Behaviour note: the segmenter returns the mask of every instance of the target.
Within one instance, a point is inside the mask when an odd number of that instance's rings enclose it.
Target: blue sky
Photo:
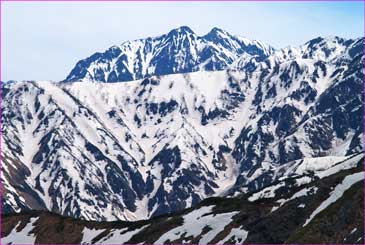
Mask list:
[[[59,2],[2,2],[2,58],[2,80],[61,80],[65,78],[78,60],[85,58],[98,51],[103,51],[113,45],[119,44],[124,41],[163,34],[176,27],[186,25],[198,34],[203,35],[215,26],[226,30],[233,34],[239,35],[252,39],[256,39],[272,45],[276,48],[281,48],[289,45],[296,46],[318,36],[331,36],[335,35],[348,38],[364,36],[364,2],[323,2],[319,3],[301,2],[277,2],[273,3],[261,2],[157,2],[150,3],[144,2],[106,2],[102,3],[88,2],[65,3]]]

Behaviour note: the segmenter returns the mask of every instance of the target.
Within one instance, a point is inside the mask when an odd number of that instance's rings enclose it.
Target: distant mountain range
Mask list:
[[[362,191],[363,186],[357,183],[362,180],[364,143],[364,38],[346,39],[335,37],[313,39],[300,46],[277,50],[260,42],[232,35],[217,28],[200,37],[187,27],[179,27],[162,36],[126,42],[78,62],[63,82],[45,82],[29,81],[5,83],[2,88],[2,207],[6,224],[2,235],[15,242],[18,233],[29,228],[35,241],[52,242],[39,237],[46,227],[34,221],[49,217],[50,222],[61,222],[59,216],[33,210],[43,210],[79,219],[99,222],[76,221],[75,239],[66,242],[79,244],[86,232],[95,239],[88,241],[107,243],[121,230],[120,241],[132,243],[153,242],[194,243],[223,242],[282,243],[287,241],[322,242],[339,242],[345,238],[352,243],[363,243],[363,226],[354,221],[353,213],[344,211],[343,215],[350,215],[348,219],[334,219],[323,221],[333,224],[329,230],[340,235],[332,239],[324,230],[318,231],[310,216],[328,210],[333,214],[333,206],[320,205],[339,188],[338,198],[332,202],[341,210],[362,200],[354,194]],[[200,202],[212,196],[222,197],[214,208]],[[309,228],[298,228],[307,226],[319,234],[314,241],[303,235]],[[350,202],[338,202],[347,190],[355,200]],[[201,223],[185,228],[187,220],[193,220],[203,216]],[[109,223],[100,221],[132,221],[148,220],[135,223]],[[19,219],[23,220],[22,229],[15,229]],[[227,226],[209,226],[225,221]],[[32,212],[13,216],[15,212]],[[183,214],[190,217],[185,220]]]
[[[256,57],[260,60],[264,59],[274,51],[272,47],[259,42],[232,35],[225,31],[218,28],[213,28],[209,33],[202,37],[198,36],[187,26],[183,26],[176,29],[172,30],[167,34],[161,36],[125,42],[119,46],[114,46],[102,53],[96,53],[89,57],[78,62],[71,72],[67,77],[65,81],[75,81],[83,79],[104,82],[115,82],[136,80],[157,75],[163,75],[179,73],[187,73],[197,71],[207,71],[222,70],[226,68],[240,57],[244,56],[249,57]]]

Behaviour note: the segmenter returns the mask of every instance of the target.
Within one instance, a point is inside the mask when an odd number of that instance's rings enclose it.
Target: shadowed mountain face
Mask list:
[[[72,81],[86,79],[101,82],[113,82],[128,81],[150,77],[154,75],[164,75],[178,73],[187,73],[197,71],[207,71],[222,70],[226,68],[241,56],[256,57],[261,60],[265,58],[273,52],[273,48],[258,41],[253,41],[245,38],[232,35],[225,31],[218,28],[213,28],[209,33],[204,36],[197,36],[189,27],[183,26],[168,32],[170,33],[157,37],[128,41],[118,46],[114,46],[102,53],[96,53],[86,59],[79,61],[67,77],[65,81]]]
[[[310,176],[303,180],[307,184],[317,180],[317,172],[333,168],[333,174],[345,169],[352,169],[356,167],[363,153],[364,109],[363,79],[364,39],[348,40],[336,37],[314,39],[299,47],[275,50],[258,42],[234,36],[216,28],[203,37],[197,37],[188,27],[181,27],[163,36],[128,42],[80,61],[64,82],[17,82],[5,83],[2,88],[2,155],[3,213],[8,214],[33,210],[43,210],[84,220],[103,221],[135,221],[177,212],[197,205],[205,199],[213,196],[234,197],[258,191],[286,179],[293,181],[304,175]],[[301,216],[298,224],[308,218],[309,212]],[[278,242],[291,238],[287,236],[271,241]],[[169,237],[170,241],[183,242],[180,238]],[[191,242],[197,242],[198,233]],[[280,199],[275,192],[273,198]]]

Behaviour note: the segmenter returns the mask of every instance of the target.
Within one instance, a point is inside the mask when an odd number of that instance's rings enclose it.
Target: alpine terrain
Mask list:
[[[2,243],[80,243],[84,244],[151,243],[364,243],[364,38],[346,39],[338,37],[316,38],[298,47],[276,49],[264,43],[233,35],[216,27],[204,36],[198,36],[185,25],[161,36],[125,42],[79,61],[64,81],[11,81],[2,84],[2,140],[1,144],[2,182]]]

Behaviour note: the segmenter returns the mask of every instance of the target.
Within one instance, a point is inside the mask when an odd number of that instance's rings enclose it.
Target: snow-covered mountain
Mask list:
[[[364,178],[363,159],[363,154],[359,154],[342,161],[338,158],[318,158],[294,164],[295,168],[286,169],[286,173],[291,172],[296,177],[280,178],[273,184],[268,186],[263,189],[233,198],[210,198],[205,200],[197,206],[174,214],[155,217],[148,221],[128,222],[95,222],[85,221],[64,217],[46,212],[33,212],[21,214],[3,216],[2,231],[2,244],[12,243],[45,244],[52,243],[75,244],[214,244],[259,244],[307,243],[318,244],[323,243],[338,244],[342,243],[363,244],[364,236],[362,213],[363,209],[363,182]]]
[[[120,58],[98,58],[101,54],[80,62],[78,75],[70,75],[67,82],[16,82],[5,84],[2,89],[3,123],[2,154],[3,166],[3,212],[7,213],[38,209],[43,209],[69,216],[91,220],[140,220],[194,206],[209,196],[234,196],[258,190],[275,183],[279,177],[293,176],[292,168],[302,162],[311,162],[320,157],[342,161],[363,151],[363,114],[364,38],[349,40],[338,38],[315,39],[299,47],[274,51],[270,49],[244,49],[238,54],[239,41],[232,42],[233,38],[213,38],[211,33],[203,37],[197,37],[185,27],[158,38],[126,43],[116,50],[158,39],[170,40],[165,48],[153,44],[153,52],[165,52],[170,55],[157,55],[152,57],[166,57],[163,61],[142,63],[155,69],[150,73],[138,68],[128,79],[121,73],[109,80],[106,75],[116,67],[103,64],[117,64],[119,59],[138,61],[134,51],[114,56]],[[221,44],[218,53],[231,57],[223,66],[215,59],[205,62],[183,55],[185,63],[175,57],[183,49],[180,43],[214,42],[223,39],[232,45]],[[216,64],[215,69],[191,68],[190,61],[194,64]],[[176,70],[164,70],[168,73],[190,72],[166,75],[158,66],[180,67]],[[120,83],[102,83],[99,81],[124,81],[145,77],[138,80]],[[235,54],[230,56],[223,50],[232,48]],[[189,64],[190,69],[185,69],[175,64]],[[224,33],[215,28],[212,33]],[[102,76],[97,75],[96,70],[102,70]],[[181,37],[176,43],[174,37]]]
[[[103,82],[115,82],[135,80],[150,77],[154,75],[162,75],[178,73],[185,73],[197,71],[209,71],[222,70],[228,67],[234,61],[241,56],[254,57],[260,60],[265,58],[272,53],[274,49],[270,46],[254,40],[232,35],[225,31],[218,28],[213,28],[210,32],[203,36],[197,36],[188,26],[183,26],[172,30],[167,34],[156,37],[124,42],[118,46],[114,46],[102,53],[96,53],[89,57],[78,62],[71,72],[64,81],[74,81],[84,79]]]
[[[242,175],[238,178],[239,186],[251,183],[252,186],[262,186],[266,184],[266,180],[271,180],[270,176],[262,175],[262,171],[270,169],[291,161],[307,157],[330,156],[342,156],[363,151],[364,99],[363,85],[364,69],[364,53],[363,49],[364,38],[353,40],[346,40],[336,37],[324,39],[320,38],[312,40],[298,48],[285,49],[274,53],[263,62],[253,65],[254,69],[250,74],[248,81],[257,80],[262,82],[257,84],[254,98],[252,102],[253,110],[250,116],[250,122],[243,126],[240,135],[235,141],[235,147],[231,153],[240,166]],[[270,171],[264,171],[269,175]]]

